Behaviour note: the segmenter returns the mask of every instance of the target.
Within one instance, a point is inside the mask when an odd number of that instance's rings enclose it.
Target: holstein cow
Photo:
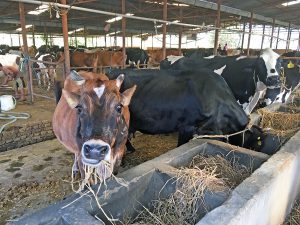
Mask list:
[[[278,54],[268,48],[264,50],[259,57],[252,58],[248,58],[244,56],[214,57],[211,58],[187,57],[180,59],[166,68],[168,69],[178,69],[187,71],[208,68],[222,76],[226,81],[240,105],[241,105],[247,114],[251,113],[251,112],[258,102],[260,98],[264,99],[265,104],[269,105],[269,104],[273,103],[280,94],[280,89],[279,68],[277,62]],[[164,65],[163,69],[167,67]]]
[[[282,103],[286,102],[293,90],[294,90],[299,87],[300,83],[300,70],[299,65],[295,64],[291,61],[283,61],[281,65],[282,65],[282,75],[281,77],[283,81],[282,82],[282,88],[283,90],[279,96],[277,96],[276,102],[282,102]]]
[[[120,72],[125,73],[125,78],[121,90],[137,85],[137,89],[129,107],[131,115],[130,126],[130,133],[137,131],[148,134],[158,134],[169,133],[179,131],[178,145],[184,144],[193,137],[194,134],[228,134],[243,130],[248,125],[248,117],[237,103],[231,91],[223,78],[209,69],[200,69],[196,71],[179,71],[147,69],[139,70],[128,70],[112,70],[107,74],[110,79],[115,79]],[[128,141],[127,146],[128,151],[134,151],[133,147]]]
[[[144,65],[147,65],[149,58],[149,57],[146,51],[142,49],[138,48],[126,48],[126,53],[127,57],[126,62],[127,65],[130,65],[130,67],[136,67],[138,68],[143,67],[147,67]],[[139,65],[142,64],[142,66]]]
[[[114,80],[108,80],[105,75],[99,75],[89,72],[80,71],[79,74],[86,79],[75,79],[71,77],[77,72],[71,72],[71,75],[66,79],[60,100],[55,110],[53,117],[53,131],[58,139],[67,149],[75,154],[75,161],[73,167],[74,170],[79,167],[82,177],[86,176],[84,168],[90,167],[95,168],[100,180],[103,180],[109,177],[113,172],[117,172],[125,152],[125,144],[127,139],[130,113],[128,107],[132,96],[137,86],[132,87],[121,93],[119,90],[125,75],[120,75]],[[76,84],[71,79],[75,80]]]

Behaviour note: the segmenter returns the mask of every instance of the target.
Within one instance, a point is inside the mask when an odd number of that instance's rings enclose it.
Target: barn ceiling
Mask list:
[[[225,27],[238,24],[249,21],[250,11],[255,14],[254,24],[272,24],[272,19],[282,26],[287,26],[289,22],[297,30],[300,26],[300,21],[299,16],[300,4],[289,6],[285,6],[281,5],[288,0],[251,0],[247,1],[235,0],[221,0],[221,25]],[[121,20],[110,23],[110,27],[109,31],[105,32],[103,27],[108,23],[104,21],[115,17],[113,16],[80,11],[73,9],[76,7],[80,7],[117,13],[121,13],[121,0],[67,0],[67,3],[73,6],[68,14],[69,31],[86,27],[86,35],[101,35],[114,32],[121,30]],[[202,1],[204,0],[168,0],[168,21],[172,21],[179,20],[183,23],[202,25],[210,25],[214,26],[216,19],[216,0]],[[62,34],[61,21],[61,17],[57,18],[56,12],[54,7],[49,5],[46,11],[38,15],[32,15],[27,12],[34,10],[38,5],[25,3],[26,19],[26,24],[34,24],[35,33]],[[146,17],[156,19],[163,19],[163,9],[162,0],[126,0],[126,12],[134,14],[135,16]],[[18,2],[9,0],[5,1],[0,1],[0,31],[10,33],[19,33],[15,30],[20,27],[19,22],[19,13]],[[161,23],[156,23],[149,21],[143,21],[132,19],[127,19],[126,31],[128,35],[134,34],[149,33],[162,33]],[[167,28],[168,32],[179,33],[180,27],[176,25],[169,25]],[[193,32],[191,27],[183,27],[183,32]],[[51,3],[60,2],[60,0],[45,0],[42,2],[47,2]],[[83,35],[83,30],[76,32],[77,35]],[[31,33],[33,28],[28,28],[28,32]]]

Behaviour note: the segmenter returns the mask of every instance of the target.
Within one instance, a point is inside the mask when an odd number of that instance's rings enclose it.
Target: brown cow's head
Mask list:
[[[103,180],[110,176],[112,172],[117,172],[119,166],[122,158],[125,152],[125,144],[128,136],[129,114],[128,106],[132,96],[136,88],[136,85],[120,94],[119,90],[124,78],[124,75],[120,75],[116,80],[84,80],[84,84],[81,83],[82,87],[79,95],[75,93],[69,92],[63,89],[63,94],[69,105],[72,108],[78,112],[77,121],[77,130],[76,132],[78,145],[81,149],[80,158],[80,163],[82,163],[84,168],[95,168],[100,180]]]

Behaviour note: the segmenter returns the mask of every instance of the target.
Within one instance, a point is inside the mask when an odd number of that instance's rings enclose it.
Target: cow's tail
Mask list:
[[[59,81],[55,80],[54,83],[54,90],[56,103],[57,105],[61,97],[62,93],[63,83],[64,83],[63,81]]]

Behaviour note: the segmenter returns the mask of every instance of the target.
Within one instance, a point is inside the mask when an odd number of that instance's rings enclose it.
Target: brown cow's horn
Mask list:
[[[81,76],[74,70],[73,69],[70,73],[70,77],[72,81],[73,80],[76,84],[81,85],[85,83],[85,79]]]

